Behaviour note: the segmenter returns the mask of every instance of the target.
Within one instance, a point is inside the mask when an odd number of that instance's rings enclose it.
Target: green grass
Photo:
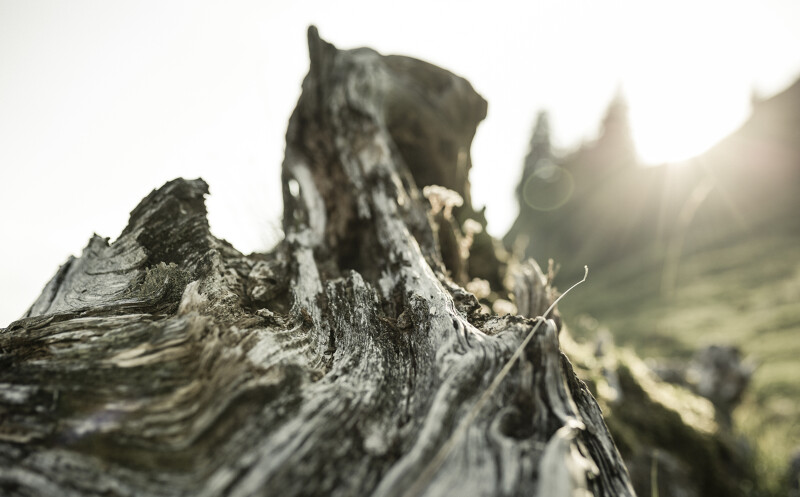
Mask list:
[[[789,454],[800,445],[800,235],[775,234],[745,239],[734,243],[723,244],[680,258],[674,291],[667,297],[661,291],[662,268],[658,265],[643,269],[634,263],[621,262],[605,268],[591,268],[590,279],[559,306],[568,320],[584,312],[597,319],[612,332],[617,344],[631,347],[644,357],[687,359],[699,348],[711,344],[738,345],[747,359],[759,364],[742,404],[734,414],[736,428],[749,439],[757,456],[757,470],[765,484],[764,493],[779,495]]]

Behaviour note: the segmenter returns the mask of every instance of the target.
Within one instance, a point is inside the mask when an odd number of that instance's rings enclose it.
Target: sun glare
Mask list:
[[[754,74],[748,73],[748,58],[754,53],[748,37],[742,36],[743,29],[757,26],[758,12],[745,6],[732,6],[720,1],[701,3],[677,0],[684,8],[674,8],[667,5],[649,8],[639,4],[629,6],[636,11],[639,22],[630,33],[636,43],[626,43],[623,65],[620,76],[628,100],[633,137],[641,160],[648,165],[686,160],[702,153],[739,126],[747,116],[749,109],[748,95],[752,88]],[[724,14],[726,23],[715,22]],[[713,33],[709,30],[710,24],[715,26]]]
[[[655,165],[685,161],[701,154],[738,127],[748,114],[746,102],[737,103],[741,98],[722,99],[712,96],[670,92],[669,88],[651,88],[639,98],[631,98],[630,116],[633,138],[640,158],[645,165]]]

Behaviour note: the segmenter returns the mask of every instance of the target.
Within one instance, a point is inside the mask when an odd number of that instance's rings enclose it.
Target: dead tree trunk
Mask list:
[[[403,57],[384,57],[369,49],[339,51],[309,30],[311,68],[288,130],[283,176],[285,240],[270,253],[245,256],[209,232],[203,198],[208,186],[201,180],[175,180],[149,195],[132,211],[129,225],[113,244],[95,235],[80,258],[68,260],[25,316],[0,333],[0,487],[2,495],[237,496],[264,495],[467,495],[612,496],[633,495],[627,473],[595,402],[559,348],[559,333],[555,321],[485,313],[475,296],[452,282],[453,264],[468,264],[466,235],[449,214],[434,223],[430,204],[445,214],[461,197],[469,217],[469,145],[487,104],[464,79],[426,63]],[[540,315],[553,297],[538,275],[529,272],[515,279],[528,316]],[[477,402],[537,323],[538,327],[520,359],[486,403]],[[423,184],[448,187],[432,191],[430,203],[419,191]],[[480,271],[500,263],[484,250]],[[443,250],[445,236],[455,242]]]

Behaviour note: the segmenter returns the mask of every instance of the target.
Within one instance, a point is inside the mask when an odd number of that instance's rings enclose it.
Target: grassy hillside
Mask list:
[[[680,257],[673,288],[662,289],[663,266],[654,264],[643,270],[639,260],[630,259],[602,268],[593,268],[586,285],[559,305],[564,315],[576,319],[578,313],[586,313],[610,329],[618,345],[629,346],[645,357],[687,360],[697,348],[712,344],[731,344],[740,346],[745,356],[758,364],[751,386],[742,405],[735,412],[735,424],[751,441],[759,456],[759,472],[777,492],[790,453],[800,446],[800,235],[784,233],[761,235],[719,245]]]

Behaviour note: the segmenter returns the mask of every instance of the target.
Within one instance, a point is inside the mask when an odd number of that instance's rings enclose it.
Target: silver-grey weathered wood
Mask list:
[[[405,57],[383,56],[367,48],[340,52],[309,29],[311,67],[288,130],[283,176],[285,240],[270,253],[245,256],[209,232],[203,199],[208,187],[202,180],[174,180],[147,196],[131,214],[130,224],[113,244],[95,235],[80,258],[68,260],[25,316],[0,332],[0,495],[192,496],[362,496],[449,495],[632,496],[628,475],[595,402],[560,350],[556,322],[545,320],[498,390],[459,437],[455,429],[531,330],[553,295],[537,267],[527,266],[516,278],[518,300],[527,317],[486,314],[476,298],[449,279],[439,244],[445,226],[434,223],[420,187],[437,184],[455,192],[469,205],[469,145],[487,105],[466,81],[438,67]]]

